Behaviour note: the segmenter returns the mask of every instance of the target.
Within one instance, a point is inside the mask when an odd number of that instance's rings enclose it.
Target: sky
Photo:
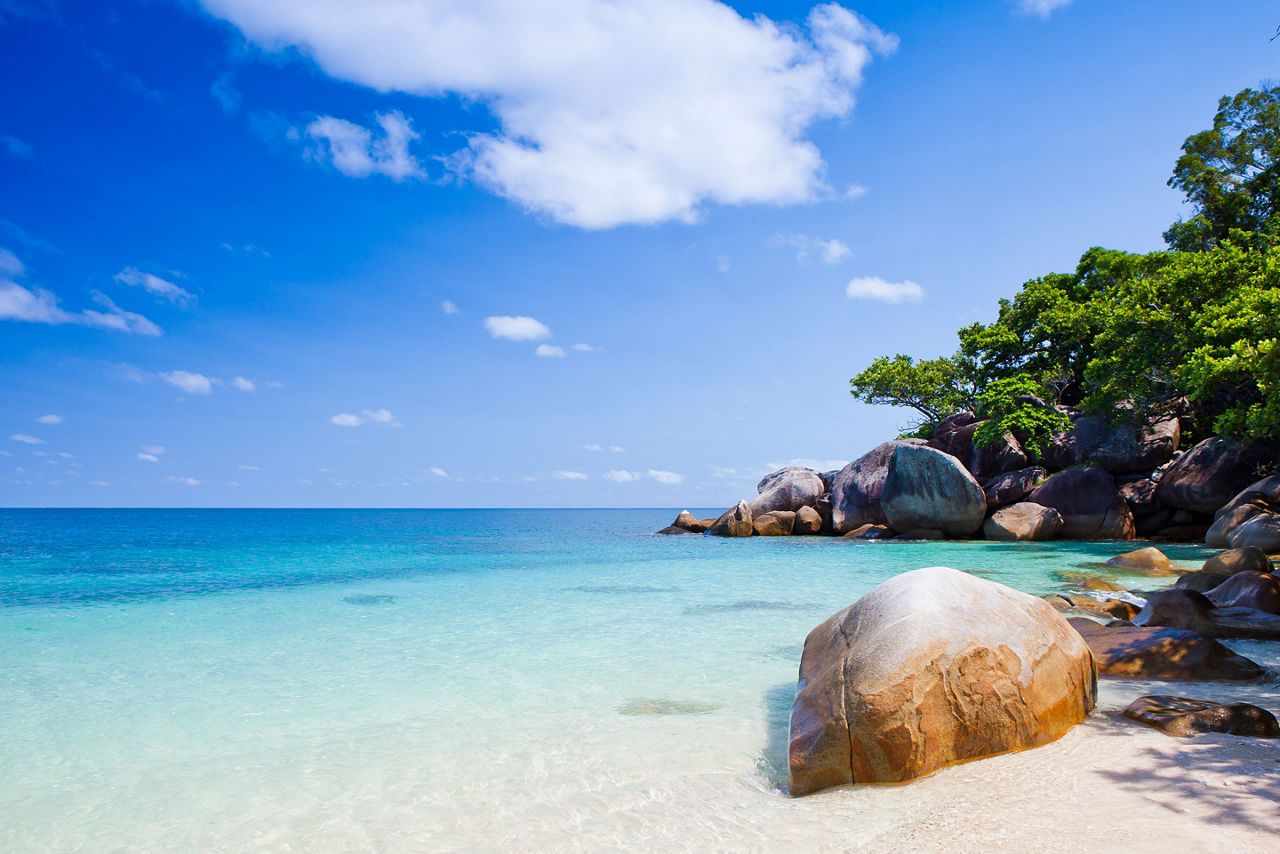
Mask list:
[[[754,494],[761,475],[788,463],[833,470],[912,425],[911,413],[854,402],[847,381],[880,354],[950,354],[960,325],[994,319],[998,302],[1034,276],[1069,270],[1091,245],[1145,252],[1162,248],[1161,232],[1188,210],[1166,182],[1184,138],[1210,125],[1218,98],[1277,76],[1280,14],[1267,2],[992,0],[834,4],[692,0],[363,0],[124,0],[114,3],[0,0],[0,506],[201,507],[722,507]]]

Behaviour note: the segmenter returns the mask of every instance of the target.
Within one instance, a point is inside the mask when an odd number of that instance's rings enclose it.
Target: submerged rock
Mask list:
[[[886,581],[812,631],[806,639],[791,718],[789,761],[790,794],[801,795],[848,783],[899,782],[923,776],[948,764],[1051,742],[1084,718],[1096,700],[1096,673],[1085,641],[1047,603],[1002,585],[949,569],[936,567],[902,574]]]
[[[1108,627],[1082,616],[1068,620],[1089,645],[1100,674],[1111,676],[1168,680],[1203,681],[1239,681],[1256,679],[1264,675],[1264,669],[1253,661],[1232,651],[1214,639],[1192,630],[1171,628]]]
[[[956,458],[933,448],[916,446],[902,446],[894,450],[882,490],[881,503],[889,526],[898,531],[910,531],[916,529],[936,529],[951,537],[968,537],[982,525],[986,510],[986,497],[980,485]]]
[[[637,698],[629,701],[618,707],[619,714],[630,716],[653,716],[706,714],[719,709],[719,705],[699,702],[664,699]]]
[[[1123,714],[1132,719],[1159,729],[1170,736],[1187,737],[1203,733],[1220,733],[1267,738],[1280,738],[1280,723],[1272,713],[1252,704],[1240,702],[1227,704],[1162,695],[1140,697],[1124,709]]]

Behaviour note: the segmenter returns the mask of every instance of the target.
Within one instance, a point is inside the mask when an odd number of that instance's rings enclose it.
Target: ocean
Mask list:
[[[929,797],[907,798],[858,789],[798,800],[784,795],[787,722],[802,642],[810,629],[892,575],[924,566],[948,565],[1037,595],[1065,589],[1131,544],[864,543],[824,538],[653,537],[676,513],[659,510],[0,510],[0,851],[235,851],[614,850],[819,848],[834,832],[872,843],[929,813]],[[1196,567],[1211,551],[1192,546],[1161,546],[1175,561]],[[1118,576],[1137,588],[1169,581]],[[968,780],[972,764],[941,773]]]

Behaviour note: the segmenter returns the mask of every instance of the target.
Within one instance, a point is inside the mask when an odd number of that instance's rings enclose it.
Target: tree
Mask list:
[[[912,408],[923,416],[925,424],[932,424],[951,414],[973,406],[975,399],[975,386],[971,361],[960,356],[942,357],[917,362],[910,356],[899,354],[891,358],[882,356],[850,381],[851,393],[855,398],[874,405],[884,404]]]
[[[974,435],[974,445],[983,446],[995,444],[1007,433],[1013,434],[1025,449],[1035,457],[1041,457],[1047,448],[1049,440],[1054,434],[1070,426],[1070,420],[1066,415],[1039,399],[1045,391],[1029,375],[1023,374],[993,381],[986,386],[978,397],[978,413],[984,420]]]

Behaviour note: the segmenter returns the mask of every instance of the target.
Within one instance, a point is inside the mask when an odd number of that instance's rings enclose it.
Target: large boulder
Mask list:
[[[753,515],[751,509],[745,501],[740,501],[736,506],[726,511],[705,531],[704,535],[728,537],[745,537],[753,535]]]
[[[1177,587],[1148,595],[1144,608],[1131,620],[1135,625],[1145,627],[1163,627],[1187,629],[1215,638],[1249,638],[1267,640],[1280,639],[1280,616],[1248,607],[1234,606],[1217,606],[1204,593]]]
[[[1160,479],[1157,491],[1157,499],[1164,504],[1201,513],[1213,513],[1229,502],[1245,487],[1256,480],[1258,467],[1276,462],[1275,453],[1259,446],[1243,444],[1218,437],[1210,437],[1197,444],[1165,470]]]
[[[1217,607],[1242,607],[1254,609],[1272,614],[1280,615],[1280,578],[1272,574],[1253,571],[1247,571],[1234,574],[1219,585],[1209,590],[1205,595]]]
[[[1233,548],[1257,548],[1268,553],[1280,553],[1280,514],[1264,513],[1251,518],[1231,532],[1228,543]]]
[[[1020,502],[1048,477],[1047,471],[1042,467],[1034,466],[1003,473],[987,481],[983,487],[987,502],[988,512]]]
[[[1213,523],[1205,537],[1205,544],[1217,548],[1227,548],[1235,530],[1258,515],[1280,513],[1280,475],[1272,475],[1253,482],[1240,491],[1225,505],[1216,511]]]
[[[989,540],[1016,541],[1041,541],[1055,539],[1063,524],[1063,519],[1057,510],[1028,502],[1022,502],[998,510],[986,520],[983,526],[984,535]]]
[[[823,524],[822,518],[818,511],[811,507],[803,507],[796,511],[792,533],[798,535],[806,535],[817,534],[821,532]]]
[[[825,492],[821,476],[814,470],[802,467],[787,467],[767,475],[758,484],[758,495],[748,503],[754,515],[760,515],[775,511],[795,511],[802,507],[812,507],[820,496]]]
[[[1071,413],[1071,427],[1053,436],[1043,458],[1050,467],[1063,469],[1082,464],[1094,465],[1113,473],[1149,471],[1168,461],[1177,449],[1180,439],[1179,421],[1175,415],[1157,416],[1135,421],[1130,413],[1120,412],[1114,417]]]
[[[1138,573],[1146,575],[1173,575],[1183,573],[1185,569],[1174,564],[1165,554],[1155,547],[1148,547],[1114,556],[1104,562],[1107,566],[1133,573]]]
[[[902,446],[896,449],[890,461],[881,496],[881,504],[889,526],[898,531],[909,531],[917,529],[936,529],[951,537],[966,537],[974,533],[982,524],[986,511],[986,497],[980,485],[955,457],[929,447],[915,446]]]
[[[1264,674],[1264,669],[1254,662],[1234,652],[1212,638],[1191,630],[1170,628],[1108,627],[1087,618],[1071,618],[1068,622],[1080,633],[1091,649],[1100,674],[1112,676],[1166,680],[1211,681],[1239,681],[1256,679]]]
[[[1126,501],[1134,515],[1149,515],[1159,510],[1160,506],[1156,498],[1157,482],[1148,476],[1135,478],[1131,476],[1122,480],[1117,477],[1117,489],[1122,499]]]
[[[943,418],[935,427],[933,436],[928,442],[929,446],[962,460],[967,460],[974,449],[973,437],[979,423],[978,419],[972,412],[964,411]]]
[[[836,477],[831,487],[831,511],[833,532],[837,535],[843,535],[866,524],[886,525],[887,521],[881,506],[881,494],[888,471],[889,462],[898,447],[924,445],[925,441],[916,439],[886,441],[843,468]]]
[[[790,726],[790,792],[798,796],[842,784],[903,782],[950,764],[1053,741],[1083,719],[1096,700],[1096,673],[1085,641],[1045,602],[1002,585],[950,569],[937,567],[905,573],[886,581],[812,631],[806,639]]]
[[[752,525],[754,533],[759,536],[787,536],[793,533],[796,517],[796,512],[779,510],[752,516]]]
[[[961,412],[942,420],[938,425],[929,446],[955,457],[981,482],[1003,473],[1025,467],[1030,461],[1018,440],[1008,432],[989,445],[977,445],[975,434],[985,421],[978,421],[971,412]]]
[[[1269,573],[1274,571],[1274,566],[1266,553],[1257,548],[1245,548],[1241,549],[1229,549],[1207,559],[1200,570],[1204,572],[1222,573],[1229,576],[1239,572],[1249,571]]]
[[[1134,538],[1134,525],[1132,513],[1116,491],[1113,480],[1107,472],[1097,467],[1088,466],[1063,471],[1052,476],[1030,493],[1028,501],[1057,510],[1065,521],[1059,536],[1065,539],[1088,540],[1128,540]]]
[[[1227,704],[1162,695],[1140,697],[1123,710],[1125,716],[1154,727],[1174,737],[1187,737],[1203,733],[1224,733],[1233,735],[1272,738],[1280,737],[1280,723],[1272,713],[1257,706],[1241,702]]]

